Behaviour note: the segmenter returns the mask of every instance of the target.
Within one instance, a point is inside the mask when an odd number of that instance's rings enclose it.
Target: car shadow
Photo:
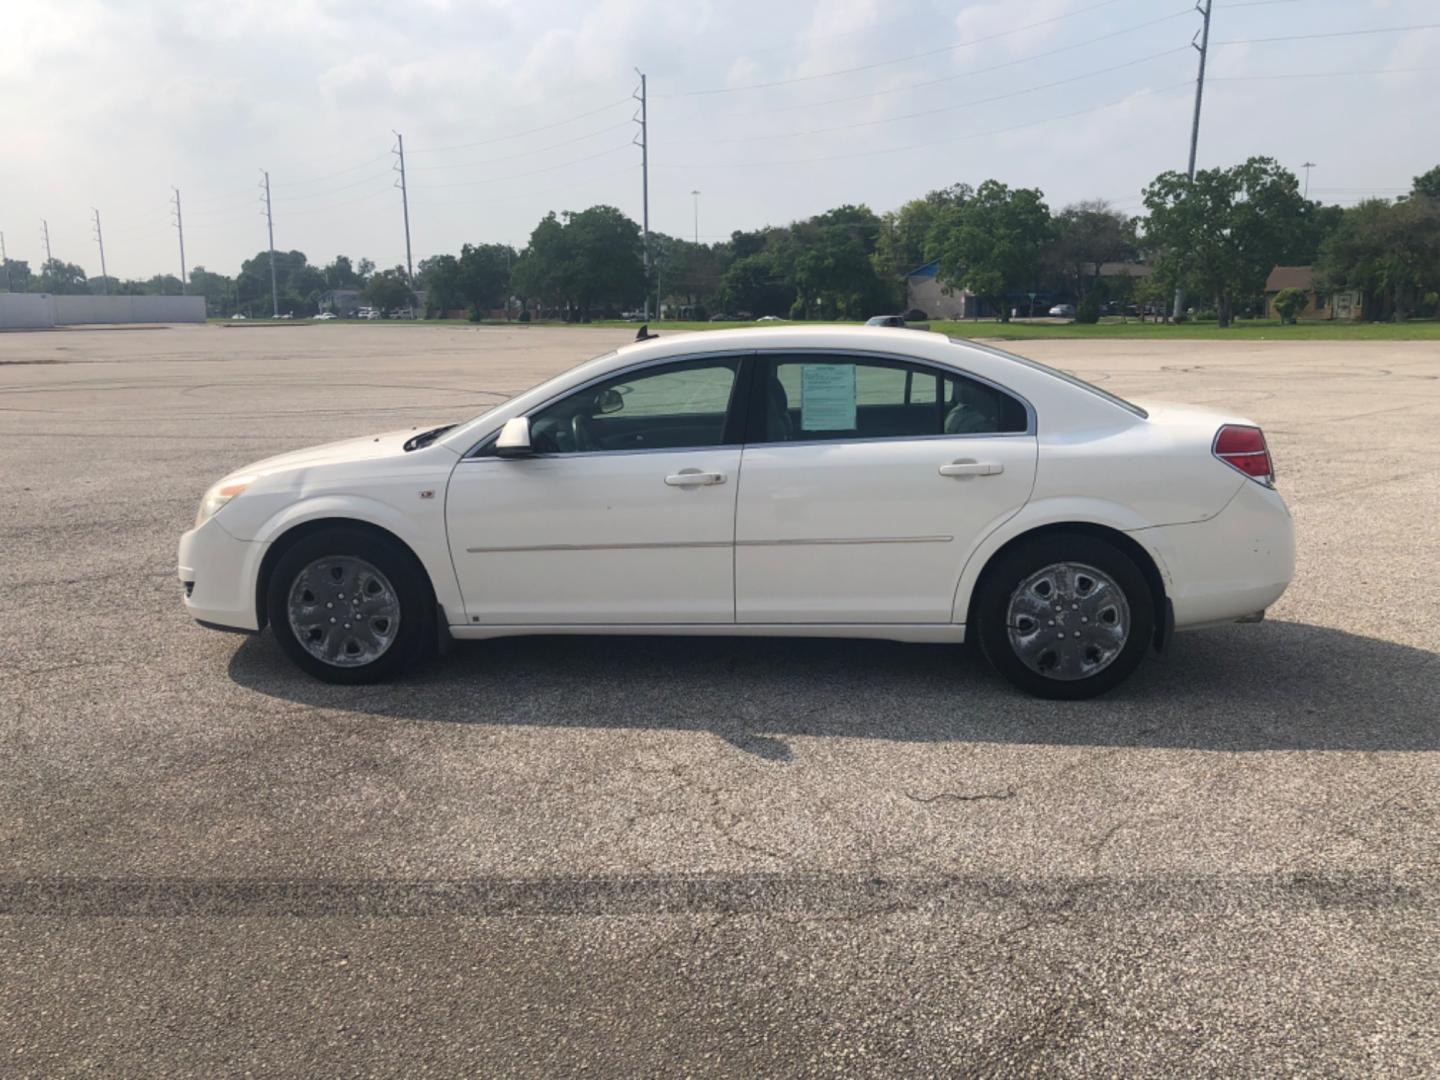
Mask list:
[[[557,727],[655,728],[711,732],[748,752],[777,761],[790,757],[786,737],[800,736],[1227,750],[1432,750],[1440,748],[1440,654],[1303,623],[1268,622],[1178,635],[1166,656],[1150,658],[1128,682],[1100,699],[1068,703],[1030,699],[996,677],[973,648],[853,640],[647,637],[536,637],[455,644],[453,651],[399,682],[373,687],[337,687],[314,681],[290,665],[269,633],[248,637],[229,661],[230,678],[247,689],[295,703],[405,721]]]

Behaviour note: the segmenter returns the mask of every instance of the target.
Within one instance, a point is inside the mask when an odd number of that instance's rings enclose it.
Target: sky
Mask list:
[[[1186,168],[1201,18],[1189,0],[446,0],[8,0],[0,57],[5,136],[0,148],[0,228],[10,258],[43,261],[42,218],[55,256],[99,273],[91,208],[99,208],[110,275],[136,279],[179,270],[171,187],[180,188],[187,264],[228,274],[267,245],[259,183],[269,170],[276,246],[323,264],[341,253],[391,267],[405,261],[405,238],[392,132],[404,135],[414,262],[473,242],[521,246],[544,213],[610,203],[640,221],[642,208],[636,68],[648,75],[650,227],[689,238],[706,241],[859,202],[881,213],[940,186],[991,179],[1041,189],[1052,209],[1093,197],[1139,213],[1142,187],[1162,170]],[[1433,0],[1215,0],[1197,164],[1204,169],[1269,154],[1298,173],[1311,160],[1310,197],[1338,203],[1398,194],[1440,158],[1440,4]]]

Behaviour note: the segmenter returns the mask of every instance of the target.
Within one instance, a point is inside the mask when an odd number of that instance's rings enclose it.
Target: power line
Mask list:
[[[1108,102],[1067,113],[1050,115],[1020,124],[944,137],[878,149],[797,159],[779,159],[767,161],[682,163],[661,165],[662,168],[694,171],[698,169],[719,168],[771,167],[781,165],[812,164],[869,157],[927,148],[954,142],[1008,133],[1105,110],[1144,97],[1166,93],[1171,90],[1192,85],[1192,80],[1187,80],[1157,88],[1140,90]]]
[[[302,187],[325,181],[357,170],[389,158],[390,153],[386,152],[366,160],[336,171],[319,176],[293,181],[287,181],[287,187]]]
[[[735,86],[692,91],[680,91],[656,96],[666,98],[694,97],[726,94],[798,84],[895,65],[1000,39],[1114,5],[1123,0],[1100,0],[1100,2],[1059,15],[1014,27],[992,34],[936,48],[859,66],[779,80]]]
[[[1007,99],[1104,75],[1188,50],[1189,45],[1169,49],[1120,64],[1113,65],[1069,77],[1008,92],[894,116],[806,130],[724,139],[711,139],[679,145],[709,145],[717,143],[742,143],[810,136],[860,128],[884,125],[906,120],[926,117]]]
[[[329,190],[297,195],[286,195],[278,197],[276,201],[289,202],[322,198],[380,180],[390,181],[392,177],[391,170],[387,172],[374,174],[351,183],[328,189]],[[387,189],[391,186],[388,182]]]
[[[590,139],[599,135],[630,127],[634,120],[627,119],[617,123],[576,137],[529,150],[503,156],[468,162],[455,162],[428,166],[412,167],[412,171],[434,171],[470,168],[523,158]]]
[[[480,180],[453,182],[427,185],[426,190],[447,188],[480,186],[507,180],[525,178],[554,171],[630,149],[636,143],[628,142],[593,154],[563,162],[548,167],[527,172],[498,177],[492,177]]]
[[[1396,27],[1376,28],[1367,28],[1308,34],[1298,34],[1273,37],[1228,40],[1213,42],[1211,46],[1223,46],[1296,41],[1404,32],[1436,29],[1440,29],[1440,23]]]
[[[1400,68],[1366,69],[1355,69],[1344,71],[1301,73],[1264,74],[1219,76],[1213,75],[1209,76],[1210,82],[1227,81],[1246,81],[1349,77],[1401,73],[1431,72],[1436,69],[1432,67],[1402,67]]]
[[[411,154],[440,153],[477,147],[517,138],[560,127],[578,120],[593,116],[631,101],[632,97],[628,96],[598,107],[549,124],[532,127],[523,130],[463,144],[456,144],[448,146],[412,148]]]
[[[920,89],[991,73],[1037,60],[1047,58],[1121,36],[1190,14],[1193,9],[1187,6],[1160,17],[1049,50],[1020,57],[1002,63],[932,79],[908,83],[886,89],[811,102],[780,106],[761,112],[726,114],[737,116],[767,116],[777,112],[786,112],[852,102]]]

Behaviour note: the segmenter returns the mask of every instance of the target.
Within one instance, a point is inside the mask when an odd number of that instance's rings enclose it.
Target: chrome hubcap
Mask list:
[[[401,613],[400,599],[384,574],[364,560],[349,556],[328,556],[309,563],[294,579],[288,597],[288,620],[295,637],[311,656],[335,667],[359,667],[377,660],[393,644],[399,628]]]
[[[1130,612],[1124,592],[1110,577],[1092,566],[1075,563],[1059,563],[1044,567],[1025,579],[1012,595],[1006,617],[1011,647],[1030,670],[1048,678],[1068,681],[1089,677],[1107,668],[1122,652],[1130,631]]]

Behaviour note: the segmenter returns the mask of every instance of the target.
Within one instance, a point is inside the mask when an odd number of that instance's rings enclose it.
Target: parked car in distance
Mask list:
[[[326,311],[319,313],[313,318],[317,321],[325,321],[337,319],[336,313]]]
[[[906,328],[914,330],[929,330],[928,323],[907,322],[903,315],[878,315],[866,320],[865,327]]]
[[[977,642],[996,669],[1020,688],[1048,698],[1086,698],[1117,685],[1176,629],[1258,620],[1288,585],[1294,566],[1292,527],[1261,428],[1240,416],[1203,407],[1133,404],[1065,373],[979,344],[881,328],[822,326],[661,335],[594,358],[472,419],[375,435],[276,456],[230,472],[204,493],[194,527],[180,538],[178,568],[186,609],[202,624],[251,632],[270,626],[283,652],[304,671],[329,682],[368,683],[407,671],[435,647],[438,637],[491,638],[531,634],[633,634],[861,637],[923,642]]]
[[[755,322],[762,323],[777,323],[787,321],[780,317],[772,315],[762,315]]]
[[[709,317],[709,322],[725,322],[736,321],[734,316],[723,313],[717,313]]]
[[[1048,311],[1048,315],[1052,317],[1074,317],[1076,313],[1074,305],[1065,303],[1052,306]]]
[[[236,313],[230,317],[232,321],[238,321],[247,319],[246,315],[242,313]]]

